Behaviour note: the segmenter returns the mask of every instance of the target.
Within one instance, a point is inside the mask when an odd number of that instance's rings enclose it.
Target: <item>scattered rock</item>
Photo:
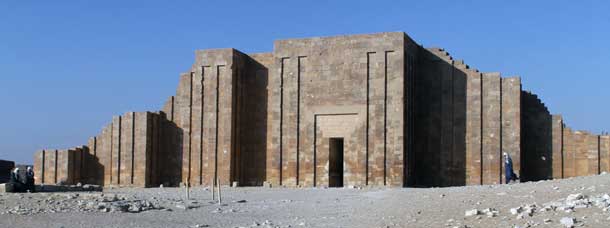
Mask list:
[[[520,207],[515,207],[517,208],[512,208],[511,207],[510,212],[512,215],[516,215],[522,212],[522,208]]]
[[[580,193],[576,193],[578,194],[571,194],[566,197],[566,202],[569,202],[582,199],[585,197]]]
[[[473,210],[468,210],[465,212],[465,216],[467,217],[476,216],[474,215],[479,215],[479,213],[478,209],[471,209]]]
[[[574,227],[575,222],[574,218],[568,217],[563,217],[560,221],[560,223],[566,227],[570,228]]]
[[[553,220],[546,218],[548,219],[544,219],[543,222],[546,224],[553,222],[551,221]]]
[[[494,217],[498,215],[499,213],[499,211],[495,209],[491,208],[487,208],[485,209],[481,212],[489,217]]]

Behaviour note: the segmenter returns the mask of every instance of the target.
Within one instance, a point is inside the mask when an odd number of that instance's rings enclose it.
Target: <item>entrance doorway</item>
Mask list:
[[[343,174],[344,154],[344,138],[330,138],[329,147],[330,148],[329,155],[329,187],[343,187],[343,180],[344,172]]]

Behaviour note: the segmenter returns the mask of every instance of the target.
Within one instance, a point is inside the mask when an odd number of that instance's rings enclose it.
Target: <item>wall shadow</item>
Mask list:
[[[175,123],[167,119],[167,114],[163,112],[160,112],[159,124],[158,141],[152,143],[156,143],[158,149],[155,164],[156,162],[155,169],[151,170],[152,174],[156,177],[152,179],[157,183],[149,183],[153,186],[158,186],[162,184],[165,186],[174,187],[178,187],[180,184],[182,179],[183,153],[183,141],[184,133],[182,129],[178,127]]]
[[[553,174],[552,165],[554,159],[562,159],[553,157],[552,148],[552,117],[547,108],[536,95],[526,91],[522,91],[521,96],[521,181],[535,181],[552,179]]]
[[[437,187],[466,185],[466,156],[465,152],[466,120],[466,85],[467,75],[453,63],[441,58],[438,54],[422,48],[419,55],[417,73],[414,79],[414,124],[412,160],[412,169],[411,176],[412,180],[407,184],[411,187]]]
[[[250,57],[242,53],[244,58],[244,63],[246,70],[241,71],[242,75],[238,75],[237,92],[238,101],[237,106],[238,119],[236,128],[238,132],[236,150],[234,177],[240,186],[261,186],[266,179],[267,119],[267,105],[268,95],[267,91],[268,79],[268,68]]]
[[[86,184],[103,185],[104,175],[104,166],[99,160],[99,158],[90,153],[90,148],[84,145],[82,152],[81,156],[82,156],[81,178],[80,182]]]

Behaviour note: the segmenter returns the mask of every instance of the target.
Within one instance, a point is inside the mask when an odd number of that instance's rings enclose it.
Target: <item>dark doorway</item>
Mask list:
[[[343,138],[330,138],[329,147],[330,147],[329,156],[329,187],[343,187],[343,172],[344,142]]]

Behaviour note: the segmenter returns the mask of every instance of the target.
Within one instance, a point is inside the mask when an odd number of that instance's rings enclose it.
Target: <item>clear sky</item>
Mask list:
[[[5,0],[0,2],[0,134],[0,159],[14,160],[20,163],[31,163],[34,151],[45,148],[68,148],[84,144],[116,115],[131,111],[158,110],[167,97],[175,94],[179,73],[189,69],[194,59],[194,50],[199,49],[232,47],[247,53],[271,51],[274,39],[395,31],[404,31],[417,42],[427,47],[444,47],[453,56],[482,71],[499,71],[505,76],[521,75],[524,89],[533,91],[540,96],[552,113],[562,113],[568,125],[576,129],[586,129],[597,133],[610,130],[610,4],[606,1],[377,1],[114,1],[47,1]]]

